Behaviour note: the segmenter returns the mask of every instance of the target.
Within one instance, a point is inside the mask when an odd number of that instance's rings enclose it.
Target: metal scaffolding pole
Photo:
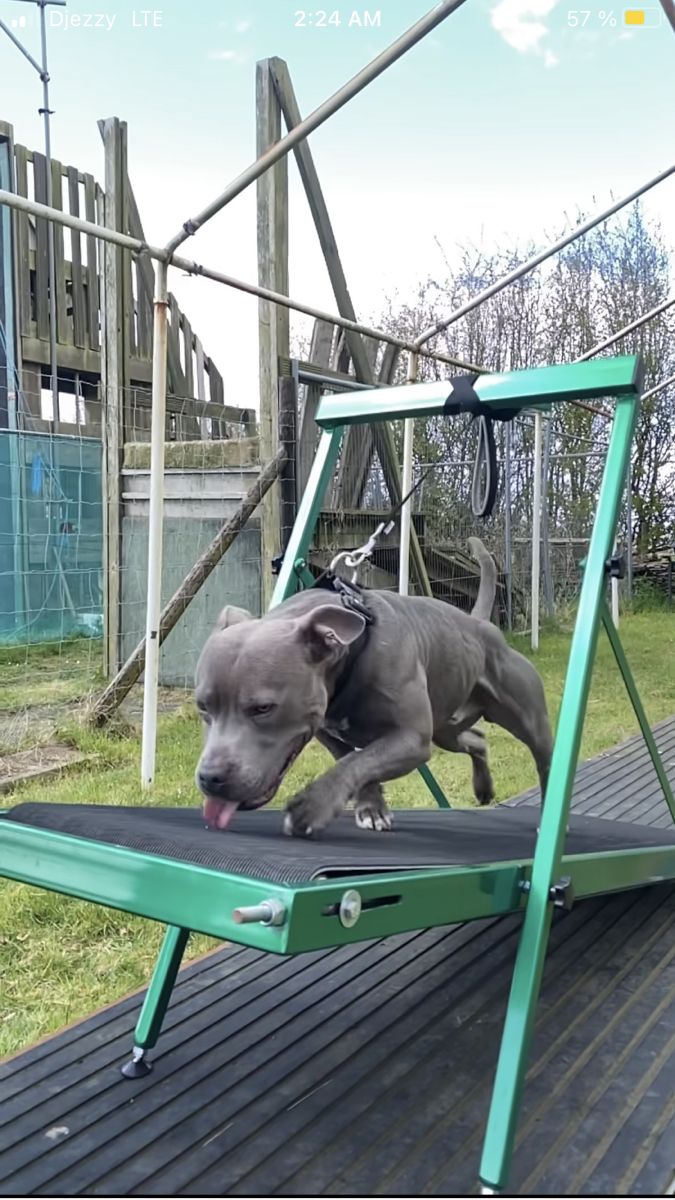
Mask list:
[[[50,119],[51,115],[49,87],[50,78],[48,70],[45,9],[49,6],[66,7],[66,0],[19,0],[19,2],[36,4],[40,12],[41,62],[37,62],[6,23],[0,19],[0,27],[39,75],[42,85],[43,104],[37,111],[43,117],[44,131],[47,208],[53,209],[53,193]],[[58,384],[56,288],[54,223],[50,220],[48,226],[49,331],[50,349],[50,381],[53,407],[52,418],[54,432],[58,434],[60,419]]]
[[[502,278],[481,291],[447,317],[427,328],[417,339],[416,346],[420,347],[437,334],[443,331],[484,302],[524,276],[546,260],[672,175],[675,171],[675,163],[630,193],[552,244],[544,250],[536,254]]]
[[[443,0],[431,10],[367,65],[247,168],[215,199],[194,218],[186,220],[180,230],[167,244],[167,252],[172,252],[277,162],[353,98],[460,7],[466,0]]]
[[[295,300],[283,294],[237,278],[176,254],[167,258],[166,249],[142,240],[7,191],[0,188],[0,203],[20,211],[55,222],[82,233],[119,246],[137,255],[144,254],[156,261],[165,262],[186,274],[205,278],[217,283],[285,307],[316,319],[408,351],[415,351],[414,343],[387,332]],[[437,351],[421,349],[419,353],[421,357],[477,373],[485,373],[485,368]]]

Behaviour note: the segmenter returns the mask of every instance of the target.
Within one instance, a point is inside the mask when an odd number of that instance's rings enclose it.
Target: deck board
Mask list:
[[[0,1195],[349,1195],[462,1194],[474,1187],[496,1056],[521,918],[511,917],[424,931],[291,958],[277,958],[252,949],[228,947],[189,966],[181,973],[148,1079],[133,1082],[122,1079],[116,1066],[127,1057],[140,996],[131,996],[0,1065]],[[660,885],[581,903],[554,922],[512,1173],[511,1187],[522,1194],[662,1194],[672,1182],[675,1110],[675,885]],[[646,751],[637,737],[578,768],[573,809],[587,814],[668,827],[669,815]],[[675,717],[655,730],[671,776],[675,780]],[[531,790],[513,803],[534,803],[537,794]]]

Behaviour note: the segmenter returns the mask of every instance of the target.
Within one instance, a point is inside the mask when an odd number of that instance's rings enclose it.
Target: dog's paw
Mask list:
[[[303,836],[310,837],[312,834],[312,827],[307,827],[302,834],[297,830],[294,827],[292,815],[288,810],[284,815],[283,826],[283,833],[288,836]]]
[[[391,815],[388,811],[368,806],[360,806],[355,813],[355,823],[358,828],[366,830],[373,830],[379,832],[391,831],[393,827],[393,820]]]
[[[492,788],[488,789],[482,790],[474,792],[476,801],[479,806],[486,806],[491,804],[495,798],[494,790]]]
[[[301,837],[310,837],[325,827],[336,814],[334,806],[326,802],[325,794],[315,790],[310,786],[294,796],[288,803],[283,825],[284,833],[290,836]]]

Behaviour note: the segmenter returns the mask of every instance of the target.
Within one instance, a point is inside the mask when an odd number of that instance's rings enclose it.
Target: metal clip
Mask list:
[[[330,571],[335,572],[337,565],[343,561],[352,572],[351,583],[356,584],[359,569],[365,561],[370,559],[380,537],[388,535],[394,527],[395,522],[391,520],[387,522],[381,522],[365,544],[354,551],[344,551],[335,556],[330,565]]]
[[[611,578],[624,579],[626,572],[626,562],[624,554],[614,554],[609,558],[605,564],[605,572]]]

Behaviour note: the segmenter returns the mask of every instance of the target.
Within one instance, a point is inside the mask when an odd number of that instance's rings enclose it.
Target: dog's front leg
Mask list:
[[[412,730],[396,729],[372,742],[362,750],[349,752],[327,772],[292,798],[288,803],[284,827],[286,833],[296,836],[308,836],[324,827],[341,812],[350,800],[368,787],[406,775],[429,759],[431,752],[430,734]]]

